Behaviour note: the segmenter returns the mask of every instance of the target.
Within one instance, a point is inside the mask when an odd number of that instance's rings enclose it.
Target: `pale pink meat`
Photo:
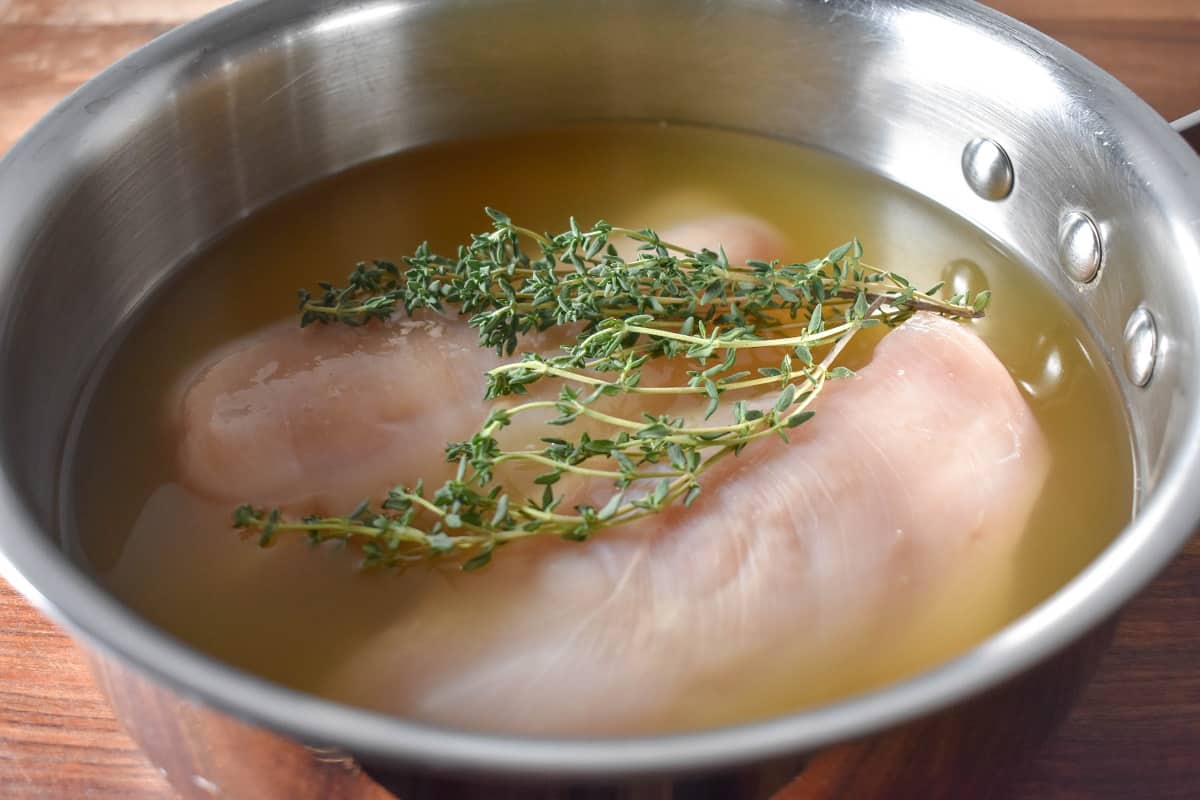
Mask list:
[[[488,569],[470,575],[414,571],[403,576],[412,602],[346,656],[324,685],[329,695],[439,724],[508,732],[551,734],[606,734],[694,727],[769,713],[816,666],[904,628],[922,602],[980,565],[1010,562],[1049,466],[1047,447],[1036,421],[1004,367],[977,336],[962,324],[920,314],[885,338],[856,377],[831,384],[816,406],[817,416],[785,443],[762,441],[709,472],[697,504],[575,544],[555,540],[515,544],[502,550]],[[494,362],[459,325],[426,321],[406,336],[397,322],[382,330],[273,331],[216,358],[180,393],[181,471],[185,485],[210,497],[327,510],[439,468],[444,441],[460,437],[485,415],[474,376]],[[769,256],[779,239],[733,258]],[[727,241],[717,220],[709,231]]]
[[[481,377],[487,367],[499,362],[493,354],[479,348],[475,330],[428,313],[417,320],[399,320],[365,327],[315,326],[302,330],[291,319],[244,339],[210,359],[187,377],[175,401],[180,441],[179,462],[183,483],[206,497],[236,503],[251,501],[302,512],[346,513],[364,497],[377,495],[396,483],[415,480],[432,460],[436,472],[427,476],[430,483],[445,470],[439,458],[447,441],[461,437],[486,416]]]
[[[363,328],[316,325],[300,331],[294,319],[285,320],[214,353],[185,377],[172,399],[181,444],[179,462],[185,484],[208,498],[236,503],[251,502],[311,513],[346,513],[361,500],[423,477],[428,485],[442,480],[450,471],[440,457],[447,442],[468,437],[486,418],[490,407],[483,399],[483,374],[487,369],[509,360],[479,347],[477,332],[453,318],[424,312],[415,319],[400,319]],[[697,248],[724,243],[732,260],[777,257],[786,247],[784,236],[763,221],[737,214],[693,221],[662,232],[676,244]],[[525,349],[547,349],[552,345],[533,336],[522,344]],[[630,257],[635,246],[622,242]]]

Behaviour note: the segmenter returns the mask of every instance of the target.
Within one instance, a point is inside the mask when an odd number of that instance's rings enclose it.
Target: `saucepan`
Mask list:
[[[1173,128],[1117,81],[1066,47],[991,10],[960,0],[437,0],[244,0],[163,37],[112,67],[65,101],[15,146],[0,166],[0,548],[4,576],[82,641],[125,724],[184,795],[200,797],[568,797],[767,797],[797,773],[796,796],[899,796],[918,785],[922,796],[986,796],[1065,711],[1107,641],[1115,614],[1184,546],[1200,517],[1200,280],[1200,160]],[[1089,567],[1041,605],[960,658],[902,683],[825,707],[747,726],[660,737],[582,740],[511,738],[432,728],[307,696],[231,668],[185,646],[120,604],[72,557],[56,514],[62,457],[79,391],[113,333],[189,256],[253,211],[314,180],[422,143],[483,132],[607,119],[661,120],[745,130],[822,148],[915,190],[986,232],[1058,293],[1094,336],[1125,404],[1136,456],[1137,517]]]

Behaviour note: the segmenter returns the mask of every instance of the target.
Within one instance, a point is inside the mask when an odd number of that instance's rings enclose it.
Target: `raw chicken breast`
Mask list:
[[[415,481],[432,461],[435,471],[425,479],[432,484],[446,469],[441,455],[447,442],[461,437],[486,417],[481,378],[487,368],[499,362],[494,353],[479,348],[477,332],[465,325],[427,313],[414,320],[404,319],[367,327],[315,326],[301,330],[292,319],[235,343],[185,379],[176,402],[180,449],[179,464],[183,483],[206,497],[231,502],[251,501],[307,513],[345,513],[365,497],[377,495],[397,483]]]
[[[508,360],[479,347],[477,332],[453,318],[422,311],[418,316],[360,328],[316,325],[301,331],[291,318],[217,352],[185,377],[173,401],[181,445],[179,462],[184,483],[208,498],[236,503],[251,502],[307,513],[346,513],[365,497],[378,496],[397,484],[412,484],[421,477],[432,486],[450,475],[441,455],[447,442],[467,438],[486,418],[492,406],[483,400],[483,373]],[[737,214],[698,219],[663,231],[664,238],[694,249],[725,242],[728,256],[735,261],[776,257],[787,249],[783,235],[763,221]],[[556,346],[547,336],[527,336],[522,349],[547,351]],[[505,432],[508,439],[521,438],[521,426]],[[627,257],[633,257],[636,245],[623,239]],[[541,422],[521,420],[527,430]],[[535,430],[529,441],[546,434]]]
[[[816,405],[817,417],[793,434],[791,444],[764,440],[709,471],[698,502],[576,544],[557,540],[521,542],[501,550],[487,570],[470,574],[415,570],[395,579],[405,584],[406,603],[348,651],[324,681],[323,694],[447,726],[527,734],[623,734],[690,728],[766,715],[806,696],[801,684],[823,665],[861,657],[874,642],[902,635],[919,611],[985,572],[1001,582],[1048,469],[1049,455],[1037,424],[1004,367],[968,327],[920,314],[885,338],[856,377],[831,384]],[[458,326],[425,321],[359,330],[273,331],[220,357],[183,390],[179,404],[183,483],[210,497],[288,504],[299,511],[328,510],[439,469],[442,444],[465,435],[485,415],[473,377],[495,362]],[[761,249],[731,258],[761,257],[779,242],[750,242]]]

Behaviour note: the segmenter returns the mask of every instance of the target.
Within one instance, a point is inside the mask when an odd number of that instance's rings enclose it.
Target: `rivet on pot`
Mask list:
[[[982,136],[969,141],[962,154],[962,172],[969,186],[980,197],[990,200],[1002,200],[1011,193],[1014,183],[1014,173],[1011,159],[1001,146],[991,139]]]
[[[1060,224],[1058,242],[1058,253],[1062,267],[1073,280],[1079,283],[1088,283],[1095,278],[1101,266],[1103,255],[1103,248],[1100,232],[1093,219],[1081,211],[1072,211],[1065,215]]]
[[[1158,353],[1158,337],[1156,325],[1152,314],[1145,307],[1140,307],[1129,317],[1124,330],[1124,359],[1127,376],[1132,383],[1138,386],[1146,386],[1152,377]]]

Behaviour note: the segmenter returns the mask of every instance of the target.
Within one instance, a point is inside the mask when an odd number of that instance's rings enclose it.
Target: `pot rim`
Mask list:
[[[754,723],[697,732],[627,738],[558,738],[518,737],[443,729],[337,703],[283,687],[233,667],[191,648],[126,608],[52,544],[25,507],[3,463],[0,470],[0,573],[39,609],[64,624],[75,635],[151,675],[189,697],[255,723],[290,734],[309,744],[331,745],[367,757],[431,768],[513,775],[590,777],[705,770],[807,751],[874,732],[945,707],[1001,683],[1053,654],[1106,620],[1159,573],[1190,538],[1200,514],[1200,494],[1189,489],[1200,476],[1200,416],[1193,416],[1182,433],[1176,455],[1136,517],[1092,563],[1053,596],[979,645],[951,661],[906,680],[832,704]],[[85,106],[128,80],[128,70],[169,62],[204,45],[219,30],[274,4],[271,0],[241,0],[172,31],[106,69],[58,105],[0,159],[0,197],[19,163],[63,146],[62,130],[83,116]],[[1052,39],[996,11],[962,0],[940,0],[939,5],[953,14],[968,11],[998,31],[1036,42],[1040,50],[1116,101],[1164,150],[1181,159],[1191,152],[1166,121],[1098,67]],[[289,7],[296,18],[337,6],[312,0]],[[1200,219],[1192,224],[1200,240]]]

